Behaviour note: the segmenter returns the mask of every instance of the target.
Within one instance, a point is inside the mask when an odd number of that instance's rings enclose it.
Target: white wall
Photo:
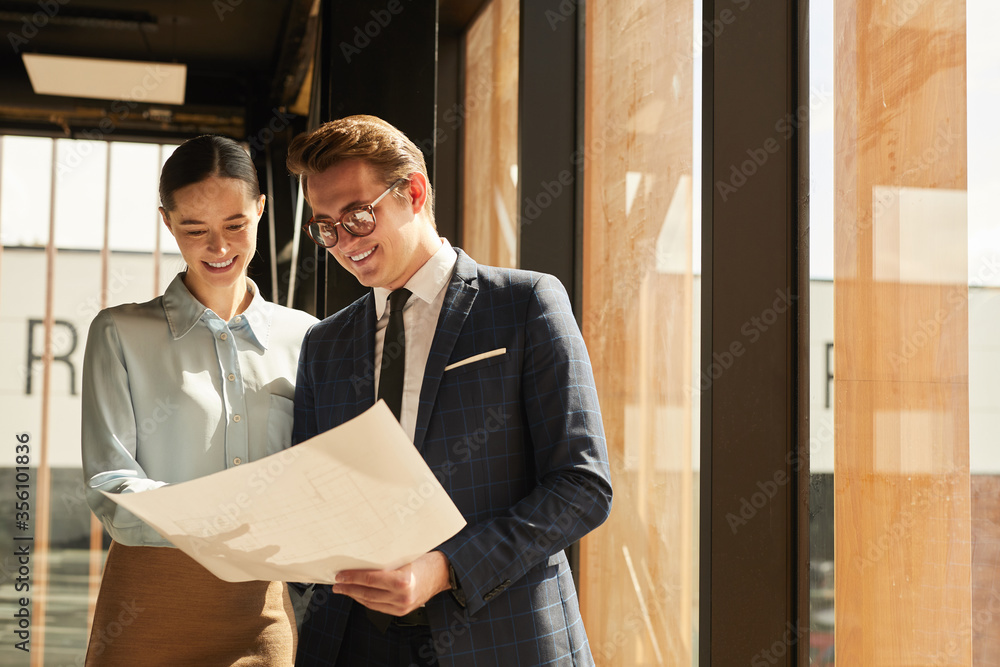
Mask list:
[[[44,326],[36,324],[30,347],[28,337],[30,320],[45,320],[46,261],[43,249],[4,248],[0,268],[0,416],[4,437],[12,438],[15,433],[28,432],[32,437],[32,464],[36,464],[40,453],[43,365],[40,361],[28,364],[29,346],[34,355],[40,357],[44,348]],[[51,390],[48,442],[49,464],[54,467],[80,467],[80,393],[83,358],[89,324],[100,308],[101,260],[99,252],[59,250],[55,259],[53,317],[61,323],[53,327],[53,355],[67,360],[54,362],[51,369]],[[155,296],[152,254],[144,253],[112,253],[109,262],[107,305],[147,301]],[[179,255],[162,255],[159,292],[184,265]],[[14,447],[0,447],[0,467],[14,466]],[[31,374],[31,396],[26,393],[29,367]]]

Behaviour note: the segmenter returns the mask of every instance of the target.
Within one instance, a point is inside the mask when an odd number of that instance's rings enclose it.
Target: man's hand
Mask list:
[[[436,594],[450,589],[448,561],[444,554],[438,551],[433,551],[395,570],[346,570],[337,574],[337,583],[332,586],[332,592],[346,595],[370,609],[396,616],[402,616],[420,607]]]

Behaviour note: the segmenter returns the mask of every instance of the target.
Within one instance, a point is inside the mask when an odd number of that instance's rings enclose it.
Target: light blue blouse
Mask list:
[[[267,302],[251,281],[254,296],[248,309],[226,322],[193,297],[178,274],[162,296],[145,303],[121,305],[101,311],[90,327],[83,369],[82,414],[82,456],[88,504],[116,542],[130,546],[171,546],[155,530],[98,492],[133,493],[194,479],[278,452],[291,444],[294,386],[301,340],[316,319],[308,314]]]

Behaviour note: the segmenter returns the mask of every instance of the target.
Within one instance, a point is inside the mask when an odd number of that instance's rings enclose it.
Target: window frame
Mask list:
[[[712,377],[713,367],[732,354],[732,344],[742,342],[744,350],[702,393],[701,436],[700,664],[809,665],[808,540],[808,101],[808,0],[785,3],[750,3],[745,0],[704,0],[702,217],[703,221],[701,370]],[[743,501],[762,491],[761,485],[776,492],[734,531],[727,517],[740,516]],[[717,185],[740,183],[734,172],[755,156],[770,137],[778,143],[766,145],[767,156],[744,170],[746,183],[733,192]],[[753,322],[770,308],[776,317],[768,335]],[[790,136],[775,133],[782,119],[796,118],[803,114]],[[771,305],[783,290],[789,303],[782,313]],[[744,331],[748,325],[762,335],[750,342]]]

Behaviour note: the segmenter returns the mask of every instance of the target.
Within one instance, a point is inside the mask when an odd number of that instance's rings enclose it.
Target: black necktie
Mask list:
[[[389,321],[386,329],[382,353],[378,398],[383,399],[397,419],[400,420],[405,370],[405,335],[403,319],[403,309],[412,292],[404,288],[393,291],[389,297]]]
[[[400,419],[405,366],[405,333],[403,319],[403,309],[407,300],[411,296],[411,292],[404,288],[392,292],[389,297],[389,321],[386,329],[382,353],[378,398],[383,399],[396,418]],[[393,616],[365,608],[366,615],[381,633],[385,633]]]

